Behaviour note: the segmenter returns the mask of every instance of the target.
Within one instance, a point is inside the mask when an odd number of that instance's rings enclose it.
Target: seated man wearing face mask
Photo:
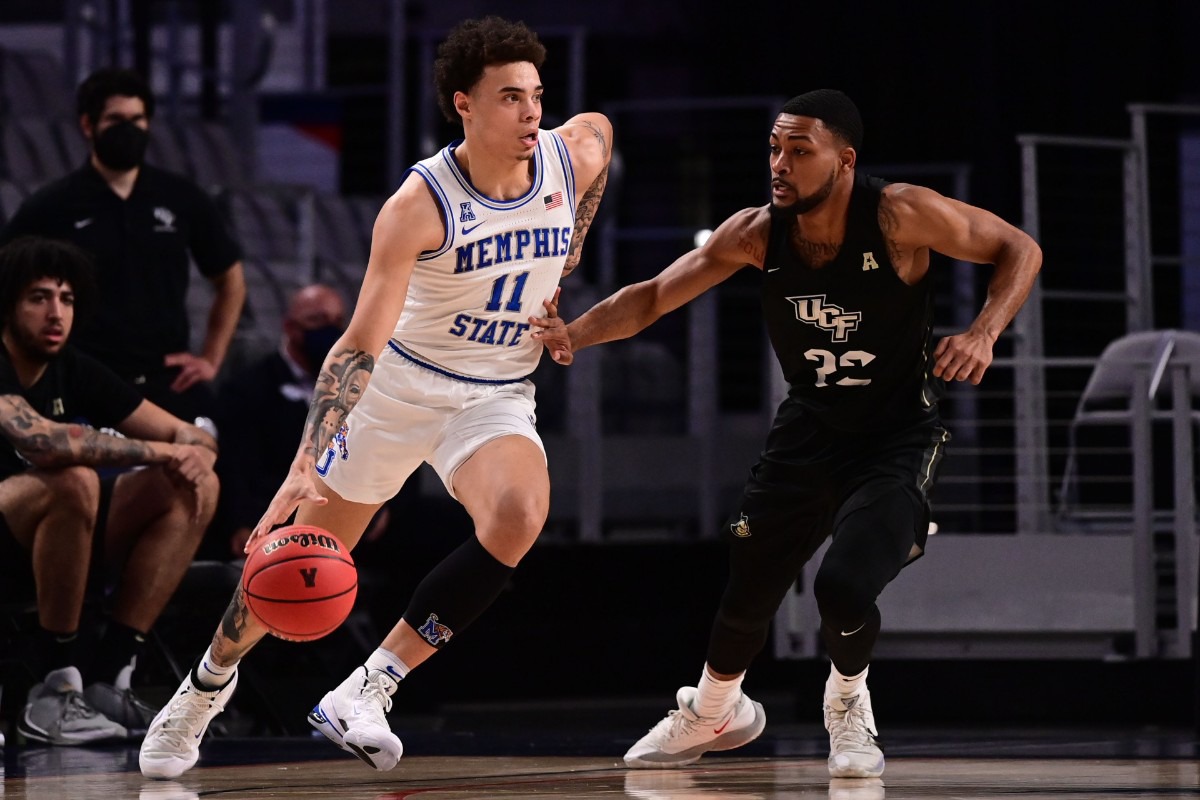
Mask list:
[[[327,354],[346,326],[346,307],[341,295],[329,286],[314,283],[298,290],[290,299],[279,349],[244,367],[223,383],[219,396],[217,426],[229,448],[217,466],[224,488],[218,518],[230,533],[229,548],[218,542],[204,544],[204,556],[216,558],[242,557],[247,538],[287,474],[295,452],[289,440],[306,419],[317,373]]]
[[[80,127],[91,148],[87,164],[42,188],[25,201],[0,234],[0,245],[27,234],[69,241],[89,253],[94,260],[99,291],[97,314],[73,336],[73,343],[130,382],[142,396],[184,420],[211,415],[211,383],[222,365],[240,315],[246,292],[239,247],[231,237],[212,198],[186,178],[143,164],[155,102],[144,79],[128,70],[107,68],[94,72],[78,87],[77,102]],[[216,290],[203,342],[191,343],[185,302],[190,276],[189,257]]]

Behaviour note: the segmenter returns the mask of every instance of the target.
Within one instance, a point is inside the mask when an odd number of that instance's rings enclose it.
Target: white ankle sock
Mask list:
[[[853,676],[843,676],[836,668],[831,665],[831,672],[827,682],[828,689],[833,693],[845,696],[851,696],[856,694],[865,687],[869,666],[863,669],[861,673]]]
[[[410,669],[399,657],[384,648],[380,647],[369,656],[364,663],[368,670],[379,670],[386,673],[398,681],[406,677]]]
[[[698,685],[698,693],[692,704],[692,710],[697,716],[706,718],[722,716],[732,708],[740,694],[740,690],[745,673],[731,680],[719,680],[712,677],[706,665]]]
[[[217,665],[214,661],[210,646],[206,651],[194,672],[199,679],[199,688],[209,691],[214,691],[223,687],[228,683],[236,669],[238,661],[228,666]]]
[[[114,689],[122,692],[131,688],[131,679],[133,671],[136,667],[137,657],[134,655],[130,663],[121,668],[116,677],[113,684]]]

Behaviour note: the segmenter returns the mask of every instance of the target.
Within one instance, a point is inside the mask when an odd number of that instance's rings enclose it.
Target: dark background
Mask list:
[[[1020,220],[1018,133],[1128,137],[1130,102],[1200,102],[1200,2],[1153,0],[1115,5],[1085,2],[975,0],[971,2],[611,2],[431,2],[408,3],[408,29],[412,38],[444,31],[460,19],[489,12],[524,20],[538,31],[581,26],[587,30],[585,109],[631,99],[750,96],[786,98],[814,88],[839,87],[857,101],[867,129],[859,163],[965,162],[972,166],[971,200],[1014,222]],[[400,706],[419,710],[458,700],[645,694],[668,699],[675,686],[697,680],[709,623],[724,578],[724,553],[719,543],[585,546],[547,542],[534,549],[494,608],[461,640],[405,683]],[[1177,723],[1191,716],[1188,664],[949,662],[883,662],[871,670],[877,710],[885,721],[1033,720],[1092,720]],[[385,108],[379,89],[385,80],[387,4],[376,0],[329,0],[328,86],[339,102],[344,133],[343,192],[384,194]],[[458,505],[427,503],[403,516],[375,553],[355,553],[369,573],[362,605],[384,634],[422,574],[469,532],[469,522]],[[266,707],[300,721],[315,691],[345,674],[340,660],[360,651],[339,634],[315,646],[269,643],[251,660]],[[748,690],[797,688],[807,718],[816,719],[824,661],[778,663],[765,654],[751,672]],[[227,594],[221,594],[193,620],[165,620],[164,635],[181,655],[201,652]],[[0,0],[0,23],[61,20],[65,3],[44,0]],[[547,122],[563,114],[565,46],[548,35]],[[765,202],[765,180],[750,176],[708,209],[714,223],[742,206]],[[638,131],[617,129],[617,148],[638,139]],[[429,154],[417,152],[410,118],[408,162]],[[416,81],[417,48],[411,48],[407,74]],[[286,18],[288,3],[262,3]],[[184,3],[182,12],[198,17],[197,2]],[[164,3],[151,2],[151,15],[161,19]],[[1174,190],[1169,180],[1156,183],[1157,192]],[[446,125],[439,143],[454,135]],[[258,695],[244,691],[247,707]]]

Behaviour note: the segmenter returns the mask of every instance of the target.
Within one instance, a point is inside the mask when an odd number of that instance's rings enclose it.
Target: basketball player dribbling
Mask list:
[[[580,113],[555,130],[540,130],[544,48],[524,25],[490,17],[459,24],[439,48],[435,71],[439,103],[448,120],[462,120],[464,138],[411,168],[397,192],[384,204],[375,225],[369,262],[352,319],[321,369],[299,450],[286,479],[251,535],[247,549],[298,508],[296,522],[326,528],[352,548],[376,511],[423,461],[429,463],[473,519],[476,533],[432,570],[415,589],[407,611],[373,654],[313,708],[309,722],[333,742],[380,771],[395,767],[403,748],[384,717],[399,681],[455,637],[491,604],[537,537],[549,511],[549,481],[545,453],[535,427],[534,390],[526,378],[536,367],[543,346],[530,335],[533,318],[556,314],[557,285],[579,263],[580,249],[605,187],[612,143],[611,123],[600,113]],[[234,694],[238,662],[266,633],[249,614],[239,589],[205,653],[153,722],[141,748],[140,769],[148,777],[174,778],[196,764],[201,735]]]

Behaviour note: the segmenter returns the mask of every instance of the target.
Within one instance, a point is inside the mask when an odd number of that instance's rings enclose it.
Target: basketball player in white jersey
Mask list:
[[[402,618],[366,662],[315,705],[308,720],[326,736],[379,771],[394,768],[403,750],[384,717],[398,682],[458,634],[491,604],[538,535],[549,511],[549,482],[545,453],[536,430],[533,386],[526,379],[538,363],[543,346],[530,336],[531,319],[556,313],[557,282],[578,264],[582,242],[604,191],[612,143],[612,126],[602,114],[580,113],[555,130],[540,130],[544,48],[524,25],[490,17],[461,23],[439,48],[435,71],[439,102],[447,118],[463,123],[464,138],[411,168],[397,192],[385,203],[375,224],[370,258],[353,318],[322,367],[300,446],[288,476],[253,532],[246,550],[297,509],[296,523],[325,527],[352,548],[381,504],[395,494],[422,461],[428,462],[473,518],[476,534],[433,569],[418,586]],[[248,613],[239,588],[203,657],[152,724],[141,749],[140,769],[148,777],[173,778],[195,765],[202,733],[235,691],[238,661],[267,633]]]

